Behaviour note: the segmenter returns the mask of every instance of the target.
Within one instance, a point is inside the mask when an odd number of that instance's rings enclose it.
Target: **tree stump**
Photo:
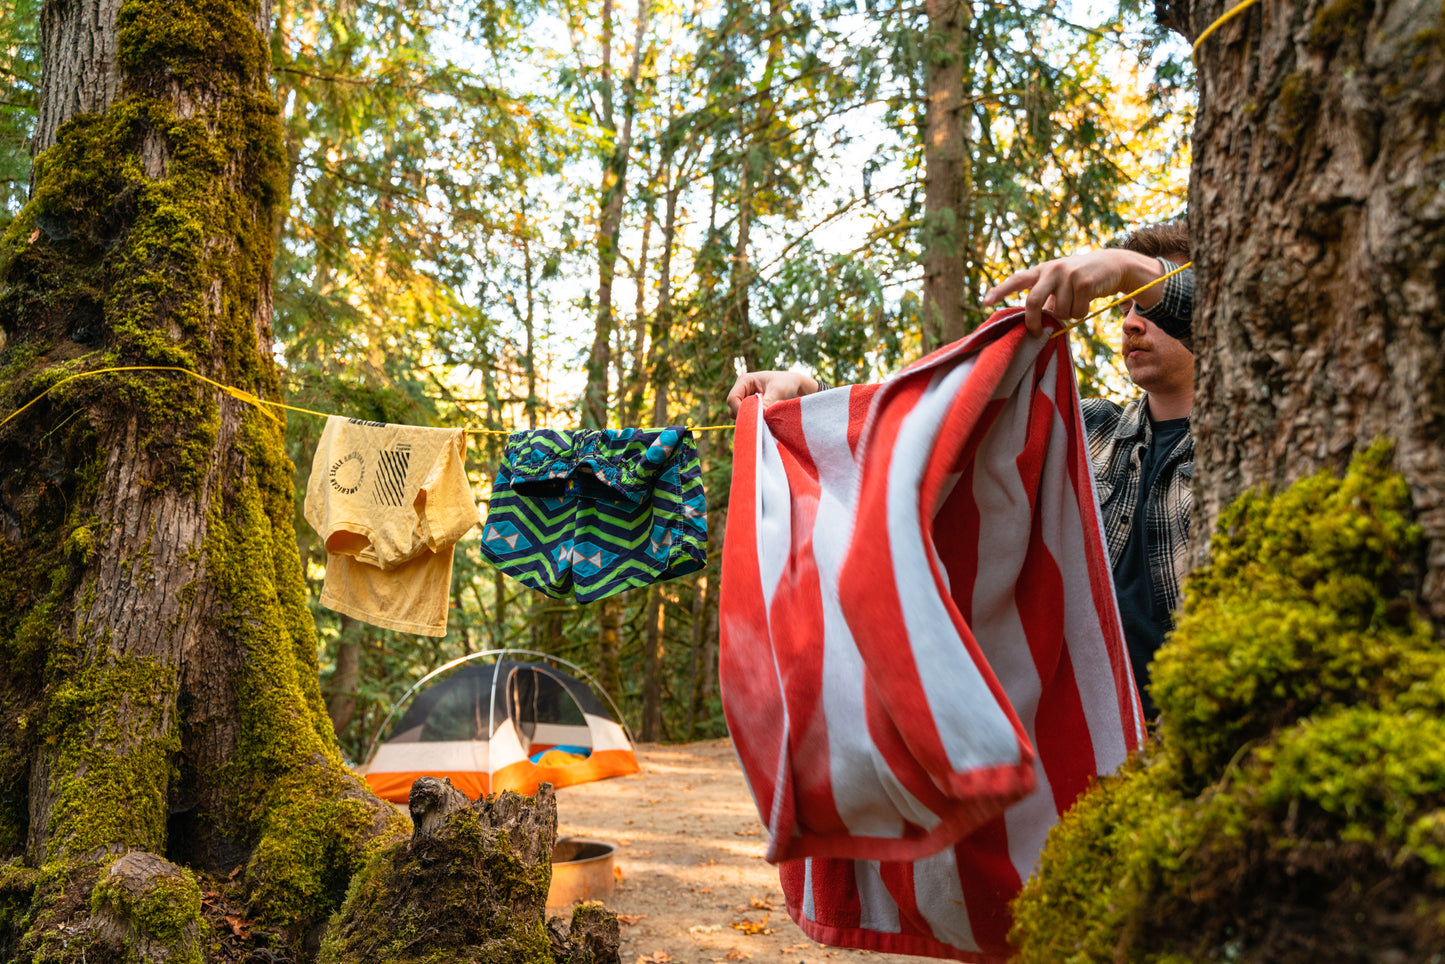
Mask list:
[[[191,873],[155,855],[133,850],[115,861],[97,884],[92,895],[93,917],[90,925],[95,929],[98,945],[126,955],[125,959],[146,964],[200,964],[202,957],[199,935],[201,916],[201,890]]]
[[[534,798],[506,792],[474,803],[444,780],[419,778],[409,795],[415,829],[411,839],[379,852],[356,877],[342,909],[321,948],[320,964],[356,961],[399,962],[445,959],[461,963],[617,964],[620,937],[617,918],[595,905],[584,905],[575,912],[569,929],[545,924],[545,904],[551,877],[550,855],[556,840],[556,805],[553,787],[545,784]]]

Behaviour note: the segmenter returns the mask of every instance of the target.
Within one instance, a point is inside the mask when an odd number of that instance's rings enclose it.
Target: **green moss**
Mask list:
[[[1269,114],[1269,125],[1284,143],[1292,147],[1300,147],[1319,119],[1319,79],[1304,71],[1298,71],[1288,75],[1283,82]]]
[[[1374,0],[1332,0],[1319,8],[1311,24],[1308,39],[1310,46],[1317,48],[1335,48],[1348,38],[1353,37],[1363,40],[1363,32],[1374,10]]]
[[[1131,863],[1130,857],[1138,852],[1139,837],[1153,815],[1178,810],[1183,800],[1174,775],[1158,759],[1132,758],[1118,773],[1104,778],[1075,804],[1063,822],[1050,835],[1040,859],[1042,871],[1027,880],[1016,901],[1012,941],[1025,947],[1025,960],[1059,962],[1113,961],[1119,937],[1146,888],[1147,864]]]
[[[1121,771],[1084,795],[1051,835],[1037,870],[1014,904],[1021,961],[1356,960],[1393,948],[1410,960],[1439,945],[1445,913],[1445,683],[1445,651],[1416,603],[1422,541],[1404,482],[1390,471],[1390,447],[1379,443],[1355,459],[1343,480],[1321,473],[1279,495],[1247,494],[1221,516],[1209,563],[1188,579],[1185,612],[1154,662],[1152,692],[1162,714],[1157,736]]]
[[[267,217],[257,217],[284,196],[284,168],[276,106],[264,89],[265,39],[250,23],[255,14],[248,4],[225,0],[176,7],[151,0],[126,0],[121,9],[120,61],[126,69],[126,95],[102,116],[80,115],[61,129],[53,146],[35,159],[35,196],[0,244],[6,291],[0,310],[11,332],[35,342],[37,333],[105,347],[84,366],[157,365],[195,369],[256,391],[275,390],[275,375],[256,350],[254,311],[257,293],[269,275],[272,240]],[[144,447],[171,468],[172,474],[153,482],[195,488],[208,470],[219,427],[214,390],[184,377],[130,373],[74,382],[63,390],[69,401],[105,399],[142,418]],[[179,118],[169,106],[169,85],[178,79],[217,94],[218,110],[204,118]],[[18,380],[17,388],[34,395],[48,386],[44,377]],[[146,170],[145,156],[161,159],[162,171]]]
[[[401,841],[378,851],[353,878],[342,910],[334,919],[318,956],[318,964],[340,964],[355,960],[424,964],[446,961],[461,964],[553,964],[543,913],[552,868],[545,859],[531,867],[510,850],[506,834],[485,826],[475,807],[449,814],[444,832],[416,841]]]
[[[78,525],[73,528],[65,539],[64,546],[65,553],[83,565],[88,564],[92,557],[96,548],[96,535],[93,520],[88,520],[86,524]]]
[[[276,789],[275,802],[266,809],[261,839],[247,868],[247,879],[253,885],[250,903],[253,916],[285,923],[326,919],[341,903],[350,880],[361,865],[365,843],[374,837],[374,810],[361,799],[358,786],[351,788],[352,798],[340,796],[343,787],[327,787],[333,798],[319,799],[315,787],[296,785],[311,776],[299,775]]]
[[[1324,473],[1299,482],[1281,496],[1248,493],[1222,514],[1208,564],[1188,578],[1185,607],[1169,643],[1155,656],[1151,692],[1161,710],[1161,736],[1186,778],[1212,782],[1244,743],[1269,735],[1278,725],[1335,702],[1375,704],[1434,677],[1442,660],[1430,626],[1411,603],[1420,572],[1421,530],[1411,519],[1408,487],[1389,468],[1389,447],[1377,445],[1358,458],[1343,481]]]
[[[159,943],[175,949],[167,959],[180,964],[199,964],[202,960],[200,944],[196,936],[201,927],[201,890],[191,871],[182,869],[179,873],[159,876],[149,881],[140,893],[133,893],[124,885],[110,878],[103,878],[92,891],[90,901],[92,911],[98,913],[105,909],[135,929],[139,940]],[[138,963],[147,959],[135,953],[127,958]]]
[[[39,872],[25,866],[18,857],[0,864],[0,953],[4,953],[16,944],[26,929],[31,901],[39,879]]]
[[[177,688],[176,669],[153,658],[110,654],[53,683],[44,738],[58,749],[51,787],[56,801],[50,815],[50,847],[82,854],[97,853],[117,844],[159,853],[164,851],[170,759],[179,744],[170,712]]]
[[[259,462],[230,501],[218,496],[212,507],[204,553],[208,581],[225,602],[225,631],[238,640],[247,656],[239,687],[241,744],[219,779],[230,785],[235,806],[226,821],[255,844],[245,877],[252,914],[288,926],[326,919],[341,903],[347,883],[378,837],[389,842],[405,834],[408,822],[389,806],[375,800],[344,766],[319,691],[314,628],[302,595],[289,489],[276,492],[281,483],[289,487],[290,465],[282,456]],[[243,435],[273,431],[257,419],[244,426]]]

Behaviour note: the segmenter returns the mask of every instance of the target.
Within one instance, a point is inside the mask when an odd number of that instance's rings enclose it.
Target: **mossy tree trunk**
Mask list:
[[[1395,441],[1395,463],[1408,481],[1426,538],[1425,600],[1437,627],[1445,625],[1445,274],[1445,143],[1439,118],[1445,113],[1445,11],[1436,0],[1312,0],[1297,5],[1266,0],[1205,39],[1197,55],[1200,101],[1193,146],[1190,215],[1198,283],[1195,322],[1198,381],[1194,426],[1198,446],[1195,531],[1202,545],[1220,512],[1244,490],[1262,483],[1275,489],[1323,467],[1337,470],[1379,435]],[[1159,20],[1191,36],[1201,34],[1234,0],[1163,0]]]
[[[0,958],[46,961],[202,959],[202,887],[231,887],[256,929],[299,951],[335,908],[368,846],[404,832],[405,824],[342,764],[318,685],[314,628],[307,610],[293,524],[291,477],[277,420],[199,381],[175,374],[128,371],[74,379],[0,429],[0,843]],[[8,412],[71,374],[117,366],[175,366],[274,399],[279,389],[270,356],[272,224],[286,198],[281,133],[269,87],[269,3],[238,0],[177,4],[151,0],[50,0],[44,14],[45,71],[31,202],[7,231],[0,249],[0,409]]]

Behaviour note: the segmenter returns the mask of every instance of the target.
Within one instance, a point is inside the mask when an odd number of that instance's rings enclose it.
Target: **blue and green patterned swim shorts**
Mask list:
[[[559,599],[571,593],[583,603],[702,569],[706,562],[706,502],[695,443],[687,428],[673,427],[660,430],[537,430],[512,433],[494,484],[482,540],[483,555],[498,568],[533,588]]]

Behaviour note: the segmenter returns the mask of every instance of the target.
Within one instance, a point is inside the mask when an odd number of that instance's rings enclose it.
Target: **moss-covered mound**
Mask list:
[[[409,802],[416,828],[412,838],[380,852],[352,880],[350,891],[321,948],[318,964],[348,964],[359,961],[394,964],[617,964],[618,919],[597,906],[578,909],[568,928],[548,928],[544,914],[551,877],[551,853],[556,840],[556,801],[550,785],[544,785],[534,799],[508,792],[473,803],[446,781],[423,777],[414,784]]]
[[[1152,693],[1162,713],[1159,731],[1138,757],[1083,797],[1050,836],[1038,870],[1016,901],[1014,939],[1023,962],[1352,961],[1427,960],[1445,944],[1445,650],[1415,603],[1422,545],[1405,484],[1389,470],[1390,447],[1377,445],[1356,459],[1343,479],[1319,474],[1276,496],[1254,493],[1241,498],[1221,519],[1209,562],[1187,582],[1185,612],[1155,662]]]

